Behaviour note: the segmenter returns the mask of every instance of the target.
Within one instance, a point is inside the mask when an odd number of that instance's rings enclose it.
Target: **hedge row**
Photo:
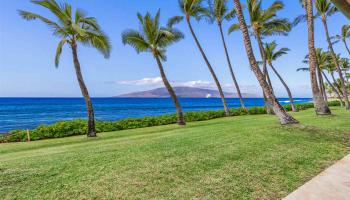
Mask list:
[[[30,140],[36,140],[54,138],[58,138],[77,135],[84,135],[87,131],[87,124],[85,120],[77,119],[78,120],[66,121],[62,121],[49,125],[41,125],[30,131]],[[109,121],[96,121],[96,132],[107,132],[139,128],[172,124],[176,124],[177,120],[175,113],[170,115],[166,115],[154,117],[135,118],[125,119],[113,122]],[[186,112],[184,115],[186,122],[201,121],[225,117],[225,111],[219,110],[217,111]],[[26,130],[14,130],[7,134],[0,135],[0,143],[15,142],[21,142],[26,141],[27,137]],[[231,109],[232,116],[266,114],[266,109],[263,107],[252,107],[247,110],[241,108]],[[308,103],[306,104],[301,104],[295,105],[299,110],[303,110],[313,108],[313,103]],[[340,106],[339,102],[330,102],[330,106]],[[286,110],[291,111],[291,106],[289,105],[284,106]]]

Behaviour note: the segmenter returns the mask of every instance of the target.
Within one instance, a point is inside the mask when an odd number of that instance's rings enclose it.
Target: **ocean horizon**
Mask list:
[[[17,129],[32,129],[42,124],[47,125],[63,120],[86,119],[86,111],[84,99],[79,97],[0,97],[0,133],[5,133]],[[175,108],[170,98],[125,98],[103,97],[92,98],[95,114],[95,120],[114,121],[129,118],[138,118],[150,116],[157,116],[175,113]],[[218,110],[223,109],[220,98],[180,98],[180,102],[183,108],[184,112],[197,111]],[[263,106],[264,102],[263,98],[245,98],[244,100],[247,107]],[[236,108],[240,107],[240,102],[238,98],[226,98],[230,108]],[[306,103],[313,100],[310,98],[294,98],[296,104]],[[280,104],[285,105],[290,103],[288,98],[279,98]]]

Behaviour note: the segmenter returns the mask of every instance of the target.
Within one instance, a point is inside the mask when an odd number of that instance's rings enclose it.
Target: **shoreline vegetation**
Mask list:
[[[85,135],[87,130],[87,126],[86,120],[78,119],[76,120],[62,121],[49,125],[41,125],[29,131],[30,141],[58,138],[80,135]],[[149,127],[173,124],[177,123],[177,114],[171,114],[169,115],[165,115],[152,117],[132,118],[115,121],[96,121],[96,133],[108,132],[132,129]],[[215,111],[209,111],[187,112],[184,113],[184,118],[187,122],[204,121],[213,119],[226,117],[226,113],[222,110],[217,110]],[[6,134],[0,134],[0,143],[19,142],[24,142],[28,140],[28,134],[27,130],[14,130]],[[256,115],[267,114],[267,111],[265,107],[251,107],[246,109],[242,108],[236,108],[230,109],[231,116]],[[299,111],[314,108],[313,103],[307,103],[303,104],[296,104],[295,106]],[[339,101],[330,101],[328,106],[340,106]],[[284,108],[287,111],[292,111],[291,105],[285,105]]]

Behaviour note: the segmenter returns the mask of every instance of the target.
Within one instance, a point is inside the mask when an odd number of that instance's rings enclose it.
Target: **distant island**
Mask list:
[[[189,87],[175,87],[172,89],[174,89],[178,97],[185,98],[220,98],[219,92],[215,90],[199,88]],[[129,93],[116,96],[116,98],[165,98],[169,97],[168,91],[163,87],[164,88],[160,88],[144,91]],[[238,98],[238,96],[236,93],[232,93],[224,92],[225,97],[228,98]],[[255,94],[243,93],[242,92],[243,97],[248,98],[258,98],[259,96]]]

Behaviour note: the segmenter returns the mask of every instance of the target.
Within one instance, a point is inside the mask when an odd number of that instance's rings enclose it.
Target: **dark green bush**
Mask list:
[[[78,120],[66,121],[62,121],[49,125],[41,125],[30,131],[30,136],[31,140],[36,140],[52,138],[58,138],[76,135],[84,135],[87,131],[86,120],[76,119]],[[164,125],[173,124],[177,123],[177,118],[175,114],[167,115],[153,117],[149,117],[130,119],[125,119],[113,122],[111,121],[96,121],[96,132],[107,132],[130,129]],[[217,111],[210,111],[188,112],[184,113],[185,121],[188,122],[201,121],[225,117],[225,113],[222,109]],[[27,137],[26,130],[14,130],[7,134],[0,134],[0,143],[11,142],[17,142],[26,141]],[[233,116],[266,114],[266,109],[263,107],[252,107],[248,109],[239,108],[230,110],[232,115]],[[305,110],[314,107],[312,103],[307,103],[305,104],[297,104],[296,106],[298,110]],[[337,100],[329,103],[330,106],[341,106]],[[286,110],[290,111],[291,109],[290,105],[284,106]]]

